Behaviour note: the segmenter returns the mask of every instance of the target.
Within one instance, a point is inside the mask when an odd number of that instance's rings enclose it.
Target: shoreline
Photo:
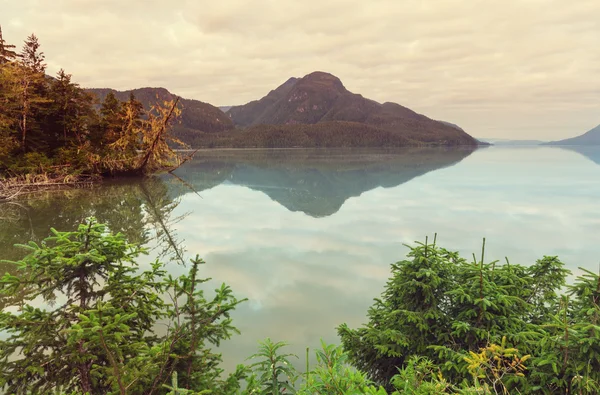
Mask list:
[[[200,152],[223,151],[248,151],[259,150],[263,151],[267,150],[271,151],[280,150],[343,150],[351,151],[354,150],[361,150],[365,149],[370,150],[382,150],[397,151],[415,149],[422,149],[426,148],[431,149],[445,149],[486,148],[490,145],[413,145],[408,146],[388,147],[383,146],[379,147],[364,146],[364,147],[355,146],[351,147],[223,147],[207,148],[205,147],[193,149],[174,149],[173,152]]]
[[[6,203],[22,196],[44,191],[91,187],[107,180],[134,178],[143,178],[145,175],[105,177],[98,175],[78,176],[70,175],[50,176],[46,174],[31,174],[5,178],[0,178],[0,203]],[[358,152],[363,150],[396,153],[400,153],[412,150],[428,149],[451,150],[459,150],[466,149],[475,150],[489,147],[485,145],[474,146],[468,145],[444,146],[436,146],[377,147],[239,147],[225,147],[189,149],[175,149],[174,152],[187,154],[206,153],[229,153],[277,152],[323,151]],[[170,169],[166,168],[152,174],[160,174]]]
[[[49,177],[46,175],[27,174],[26,176],[22,176],[0,179],[0,204],[8,202],[25,195],[52,190],[61,190],[71,188],[81,188],[90,187],[102,181],[103,177],[91,176],[84,177],[71,175],[56,177]]]

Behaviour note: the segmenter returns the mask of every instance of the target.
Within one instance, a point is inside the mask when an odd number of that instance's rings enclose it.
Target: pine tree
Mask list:
[[[16,117],[13,111],[12,101],[14,96],[14,86],[12,83],[14,79],[15,68],[13,63],[17,56],[14,45],[7,44],[3,37],[1,25],[0,27],[0,141],[3,141],[0,145],[0,171],[9,161],[9,157],[18,145],[14,132],[16,128]]]
[[[17,47],[14,45],[7,44],[3,37],[2,29],[0,25],[0,66],[6,63],[13,61],[17,58],[17,53],[13,50]]]
[[[82,224],[73,232],[52,231],[52,236],[37,244],[32,242],[24,246],[30,254],[15,264],[17,275],[5,274],[0,280],[0,293],[7,296],[24,295],[24,302],[16,301],[0,313],[0,331],[7,334],[0,342],[0,388],[8,393],[52,393],[59,389],[64,393],[117,394],[163,394],[162,386],[170,381],[173,372],[179,373],[183,389],[229,394],[239,388],[239,381],[246,373],[241,366],[230,377],[222,378],[221,357],[209,349],[238,331],[231,324],[230,312],[241,302],[232,295],[231,289],[224,284],[216,290],[214,298],[206,299],[200,287],[206,280],[199,278],[199,268],[203,262],[197,257],[191,261],[190,274],[176,278],[166,275],[164,263],[154,261],[149,270],[140,272],[136,259],[147,251],[138,245],[129,244],[122,234],[115,234],[92,218]],[[154,333],[158,322],[168,325],[165,334]],[[34,300],[44,301],[42,308],[31,305]]]
[[[96,138],[98,146],[105,148],[110,144],[114,143],[119,137],[121,128],[120,119],[121,104],[115,96],[113,92],[109,92],[102,103],[100,110],[101,119],[100,120],[99,130]]]
[[[38,39],[35,34],[31,34],[26,40],[22,49],[20,58],[21,58],[24,66],[28,68],[37,73],[45,73],[46,65],[44,62],[45,60],[45,56],[43,52],[40,52],[40,44]]]
[[[63,147],[73,145],[77,145],[81,146],[88,137],[89,132],[89,128],[88,124],[93,123],[94,113],[92,109],[93,97],[79,88],[78,84],[72,82],[71,75],[66,73],[62,69],[57,73],[57,77],[51,83],[49,95],[52,101],[50,112],[50,119],[48,119],[48,129],[55,129],[53,134],[54,146]],[[50,130],[46,133],[50,135]]]
[[[556,295],[569,272],[556,257],[545,257],[530,267],[508,264],[500,265],[496,262],[485,263],[483,251],[480,259],[470,263],[455,253],[426,242],[410,249],[409,258],[392,265],[392,275],[380,299],[376,299],[368,313],[369,321],[365,326],[353,330],[342,324],[338,329],[343,344],[355,366],[368,374],[371,379],[390,388],[390,383],[397,370],[405,367],[412,356],[424,357],[434,362],[449,380],[456,383],[470,379],[470,374],[463,360],[472,352],[478,352],[491,344],[502,344],[504,338],[521,352],[540,356],[540,341],[544,336],[543,324],[551,319],[549,312],[556,307]],[[513,377],[512,385],[519,387],[518,378]]]
[[[30,151],[32,142],[36,150],[42,150],[46,148],[43,144],[41,121],[44,116],[43,111],[50,101],[46,96],[46,86],[44,55],[39,50],[40,46],[36,36],[32,34],[25,43],[19,61],[13,65],[8,81],[10,94],[9,101],[13,113],[17,115],[20,134],[20,145],[23,152]]]
[[[141,130],[144,124],[142,117],[145,115],[142,103],[136,99],[133,93],[131,93],[128,101],[121,103],[119,123],[121,127],[118,138],[112,145],[113,149],[118,149],[123,156],[133,158],[135,157],[138,149],[140,149],[141,140],[140,138]]]

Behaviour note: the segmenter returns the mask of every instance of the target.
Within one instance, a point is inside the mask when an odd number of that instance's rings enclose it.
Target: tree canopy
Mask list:
[[[118,102],[112,94],[106,97],[98,113],[94,108],[96,98],[82,89],[73,81],[72,76],[62,69],[54,77],[46,74],[45,56],[41,49],[41,42],[35,34],[31,34],[26,40],[20,53],[15,52],[15,46],[7,44],[0,29],[0,128],[0,179],[27,174],[67,175],[74,176],[80,175],[91,176],[98,175],[147,174],[157,170],[178,165],[180,158],[173,152],[172,147],[185,145],[170,135],[171,127],[181,112],[181,106],[177,99],[163,102],[158,101],[147,111],[132,94],[128,101]]]

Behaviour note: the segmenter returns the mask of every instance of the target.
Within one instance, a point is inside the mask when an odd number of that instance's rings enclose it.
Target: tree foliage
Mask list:
[[[368,311],[368,323],[357,330],[342,324],[338,329],[344,347],[348,352],[352,363],[376,382],[392,389],[392,378],[414,358],[425,358],[436,366],[442,376],[455,386],[471,382],[473,377],[486,382],[490,389],[526,393],[570,393],[576,390],[594,394],[600,380],[598,322],[600,291],[599,277],[587,271],[566,288],[569,296],[560,296],[569,272],[557,257],[545,256],[529,267],[507,263],[484,262],[485,240],[480,259],[469,262],[456,253],[440,247],[434,243],[420,243],[410,249],[408,259],[392,264],[392,275],[381,296]]]
[[[181,114],[181,105],[175,100],[157,102],[147,111],[132,94],[128,101],[120,102],[113,96],[106,98],[99,113],[94,110],[95,97],[82,89],[72,80],[72,76],[61,69],[54,78],[46,74],[45,56],[38,38],[33,34],[26,39],[22,50],[18,55],[14,50],[15,46],[6,43],[0,31],[0,138],[0,179],[26,174],[73,175],[100,175],[147,174],[157,170],[178,165],[182,159],[171,150],[175,146],[186,146],[170,135],[174,120]]]
[[[50,393],[58,389],[66,393],[114,394],[137,393],[144,394],[163,393],[174,372],[178,372],[181,388],[212,391],[216,393],[231,393],[237,389],[246,370],[241,367],[229,377],[223,378],[219,355],[210,349],[238,331],[232,325],[230,313],[241,301],[234,297],[230,288],[223,284],[212,299],[207,299],[199,285],[207,280],[200,278],[199,271],[203,261],[196,257],[192,260],[189,274],[176,278],[166,274],[163,263],[155,260],[146,271],[141,269],[135,261],[146,252],[141,246],[128,243],[121,233],[114,234],[104,225],[98,223],[92,218],[78,227],[75,232],[62,232],[52,229],[52,235],[39,244],[33,242],[22,246],[30,252],[24,259],[13,263],[19,269],[17,274],[5,274],[0,281],[0,292],[4,295],[21,295],[20,300],[6,306],[0,316],[0,331],[7,333],[7,337],[0,341],[0,386],[10,393]],[[157,330],[159,323],[165,330]]]
[[[215,290],[215,296],[207,299],[199,272],[204,262],[197,257],[191,260],[188,274],[176,278],[166,274],[165,265],[156,259],[145,270],[136,263],[148,251],[90,217],[73,232],[52,231],[52,237],[20,246],[29,253],[16,262],[4,262],[13,267],[0,280],[3,308],[0,314],[0,331],[6,335],[0,341],[0,387],[8,393],[135,394],[351,394],[548,394],[563,393],[596,394],[600,389],[600,307],[600,276],[586,270],[569,285],[565,284],[568,272],[557,257],[545,256],[529,267],[485,261],[485,246],[480,258],[469,262],[453,252],[426,241],[411,248],[407,259],[392,265],[392,275],[382,295],[369,310],[369,323],[360,329],[339,326],[343,347],[324,344],[316,353],[316,365],[307,371],[299,373],[289,359],[296,356],[283,352],[286,342],[263,341],[249,366],[240,365],[227,377],[219,366],[222,357],[211,349],[236,332],[229,313],[240,303],[225,284]],[[175,263],[185,263],[167,223],[173,207],[167,200],[147,195],[145,216],[174,251]]]

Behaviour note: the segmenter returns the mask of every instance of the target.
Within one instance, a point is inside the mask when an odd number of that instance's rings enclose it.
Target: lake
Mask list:
[[[401,150],[303,150],[200,151],[173,176],[163,175],[142,181],[107,182],[96,188],[45,193],[0,206],[0,258],[15,259],[22,253],[11,245],[47,236],[51,225],[60,230],[72,230],[84,217],[93,215],[113,229],[124,232],[130,240],[155,246],[154,257],[167,247],[165,229],[182,245],[188,258],[198,254],[207,261],[203,275],[214,279],[208,283],[211,289],[226,281],[237,296],[249,298],[233,315],[234,323],[243,333],[222,344],[226,369],[230,369],[255,351],[258,341],[267,337],[292,343],[288,350],[302,356],[306,347],[317,348],[320,339],[338,343],[335,327],[344,322],[354,328],[364,322],[373,298],[379,296],[389,275],[389,264],[404,258],[409,244],[437,236],[438,244],[468,256],[480,252],[483,236],[486,240],[486,261],[508,257],[512,263],[528,265],[545,255],[558,255],[576,275],[581,267],[597,271],[600,260],[600,149],[587,147],[578,150],[552,147],[489,147],[476,150],[413,149]],[[177,275],[186,269],[174,262],[168,268]],[[9,264],[0,263],[0,271],[12,270]]]

